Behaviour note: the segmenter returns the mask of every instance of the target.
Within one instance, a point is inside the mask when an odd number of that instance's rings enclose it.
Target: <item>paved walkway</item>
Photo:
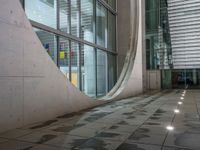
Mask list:
[[[141,150],[200,150],[200,90],[189,90],[184,92],[183,90],[175,90],[173,91],[166,91],[151,95],[148,94],[111,103],[101,107],[95,108],[89,111],[80,113],[73,116],[67,115],[59,117],[55,119],[14,130],[1,134],[0,135],[0,150],[79,150]]]

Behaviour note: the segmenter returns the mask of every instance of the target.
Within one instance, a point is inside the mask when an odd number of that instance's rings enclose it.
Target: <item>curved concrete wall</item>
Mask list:
[[[106,102],[98,100],[94,101],[93,99],[86,96],[77,89],[68,81],[66,81],[64,76],[58,69],[46,52],[40,42],[38,38],[32,29],[32,27],[25,14],[18,0],[2,0],[0,7],[0,85],[0,132],[19,127],[29,124],[50,119],[63,114],[79,111],[91,107],[99,105]],[[123,88],[110,100],[118,99],[123,97],[132,96],[137,93],[142,93],[142,56],[141,41],[140,39],[142,35],[139,33],[139,39],[137,45],[137,52],[134,67],[131,68],[129,79],[124,82]],[[141,32],[141,28],[137,31]]]

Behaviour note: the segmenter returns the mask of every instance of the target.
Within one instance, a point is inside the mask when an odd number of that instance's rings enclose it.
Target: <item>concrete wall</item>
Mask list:
[[[143,49],[144,51],[143,36],[144,34],[143,29],[144,21],[142,15],[143,17],[143,0],[139,0],[139,6],[138,10],[139,10],[138,15],[139,19],[138,26],[138,33],[136,50],[136,54],[132,71],[131,72],[130,76],[124,88],[121,92],[118,98],[123,98],[133,96],[138,94],[143,93],[144,87],[143,79],[144,75],[144,70],[143,66],[145,65],[144,56]],[[132,10],[133,8],[134,10],[133,3],[134,2],[129,1],[129,8],[127,5],[128,8],[123,8],[127,11],[128,10],[130,10],[130,14],[132,13],[130,16],[131,18],[130,24],[135,24],[137,23],[132,20],[136,20],[134,15],[133,15],[133,10],[131,12],[130,7],[130,5]],[[120,46],[118,47],[123,47],[123,50],[126,50],[127,47],[130,47],[130,41],[129,43],[125,42],[123,43],[122,41],[122,46]],[[127,29],[125,29],[126,33],[125,32],[124,35],[125,40],[127,40],[127,36],[126,39],[125,36],[125,34],[127,34],[130,35],[129,38],[135,38],[134,37],[134,35],[131,36],[131,35],[132,31],[130,30],[129,34],[128,34]],[[121,27],[124,24],[124,29],[127,26],[125,26],[124,22],[121,22]],[[117,42],[119,42],[118,44],[120,45],[120,41]],[[122,5],[124,4],[119,3]],[[119,52],[121,51],[120,49]],[[127,50],[126,53],[128,52]],[[124,18],[126,18],[125,16]],[[127,44],[129,45],[126,45]],[[129,51],[129,48],[128,49]]]
[[[34,32],[18,0],[1,0],[0,11],[0,87],[0,132],[41,121],[44,121],[66,113],[69,113],[78,111],[105,103],[105,101],[94,100],[83,94],[67,80],[54,63],[44,49],[35,33]],[[142,27],[141,10],[140,13],[140,19],[139,24],[138,37],[131,34],[132,41],[136,41],[138,38],[136,47],[129,47],[129,49],[135,48],[136,53],[136,57],[131,57],[130,61],[134,62],[133,68],[129,68],[130,75],[123,83],[122,87],[115,96],[110,99],[113,100],[128,97],[143,92],[143,83],[142,78],[143,74],[142,38]],[[130,19],[132,26],[134,23],[133,15]],[[132,8],[133,3],[130,3]]]
[[[131,31],[130,16],[131,18],[130,7],[131,9],[130,1],[132,0],[126,0],[126,2],[125,2],[122,0],[117,0],[117,8],[118,12],[117,19],[117,45],[118,57],[117,55],[118,63],[118,77],[121,74],[125,61],[126,56],[130,46]]]
[[[149,70],[146,72],[147,76],[147,89],[150,90],[161,90],[161,71],[159,70]]]

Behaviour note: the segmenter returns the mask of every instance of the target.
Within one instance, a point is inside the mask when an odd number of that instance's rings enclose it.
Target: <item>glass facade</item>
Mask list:
[[[184,88],[193,89],[199,89],[200,87],[200,69],[174,69],[172,70],[163,70],[162,73],[162,87],[166,89],[167,88],[172,89],[170,88],[179,89],[186,89]]]
[[[199,59],[197,51],[199,50],[197,44],[194,44],[195,42],[199,44],[198,40],[195,40],[199,37],[193,35],[194,33],[193,28],[196,29],[197,22],[191,25],[187,23],[187,19],[191,20],[191,16],[187,16],[187,14],[195,11],[196,7],[192,8],[197,1],[191,1],[188,3],[183,1],[165,0],[146,0],[146,55],[147,69],[150,70],[156,70],[156,69],[161,71],[161,85],[163,89],[172,89],[170,88],[178,89],[182,89],[186,88],[191,89],[200,89],[200,69],[196,69],[199,67],[198,63]],[[193,40],[188,40],[191,36]],[[192,55],[195,54],[195,57]]]
[[[66,77],[70,80],[72,84],[91,97],[100,97],[106,95],[116,83],[116,54],[117,56],[116,47],[116,0],[110,0],[103,1],[95,0],[25,0],[21,0],[28,18],[32,24],[36,33],[47,52]]]
[[[168,13],[168,9],[167,0],[146,0],[146,7],[145,5],[146,13],[146,63],[147,69],[155,70],[156,69],[168,69],[172,67],[172,56],[171,41],[169,29]]]

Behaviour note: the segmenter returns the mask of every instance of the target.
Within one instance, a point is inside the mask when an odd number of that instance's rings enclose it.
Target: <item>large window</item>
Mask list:
[[[56,28],[57,22],[56,18],[57,10],[57,5],[56,0],[25,0],[25,10],[28,17],[30,19],[39,23],[49,26],[53,28]]]
[[[61,71],[71,82],[75,86],[90,97],[100,97],[105,95],[112,89],[115,84],[117,79],[116,70],[116,14],[115,7],[116,5],[115,0],[106,0],[105,2],[96,0],[21,0],[28,18],[30,19],[36,33],[41,41],[44,48]]]
[[[103,0],[106,2],[111,6],[109,7],[113,7],[111,8],[116,9],[116,0]]]
[[[80,70],[79,72],[80,67],[79,62],[80,62],[79,57],[79,43],[73,41],[72,43],[71,41],[71,81],[74,86],[75,84],[75,86],[80,88],[80,84],[79,80],[80,76]]]
[[[93,0],[81,0],[81,36],[84,40],[94,43],[94,38],[95,40],[94,35],[94,14],[93,7],[94,9]]]
[[[108,43],[107,41],[108,47],[107,45],[108,49],[109,49],[113,51],[116,51],[116,20],[115,16],[111,13],[109,11],[108,16]]]
[[[59,10],[60,24],[59,22],[60,26],[60,30],[64,32],[69,33],[70,31],[70,5],[69,0],[60,0],[59,3]]]
[[[67,78],[71,77],[70,76],[70,69],[69,71],[70,59],[71,53],[70,49],[69,40],[68,40],[65,38],[60,37],[59,40],[59,61],[60,69]]]
[[[107,11],[105,7],[98,2],[97,1],[96,17],[96,29],[97,27],[96,32],[97,44],[103,47],[107,47]]]
[[[80,27],[80,22],[79,18],[80,20],[80,14],[79,16],[80,10],[80,6],[79,8],[80,4],[80,1],[78,0],[71,0],[71,34],[77,37],[81,36],[80,35],[80,30],[79,25]]]
[[[82,84],[82,89],[84,93],[92,97],[95,97],[96,95],[96,73],[95,56],[95,52],[94,48],[87,45],[83,45],[82,48],[82,66]]]
[[[97,96],[100,97],[106,94],[108,90],[108,86],[107,82],[108,84],[107,75],[107,57],[106,53],[100,50],[98,50],[97,53]]]
[[[53,34],[49,32],[47,32],[43,30],[37,29],[36,28],[34,29],[40,40],[46,51],[50,56],[55,63],[57,64],[57,49],[56,36]]]

